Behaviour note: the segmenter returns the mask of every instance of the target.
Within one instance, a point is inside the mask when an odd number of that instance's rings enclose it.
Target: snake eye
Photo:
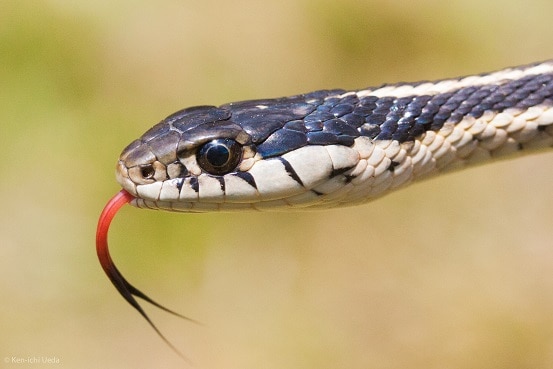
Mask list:
[[[236,168],[241,158],[242,151],[241,146],[235,141],[231,139],[215,139],[201,146],[197,153],[197,161],[201,168],[210,174],[219,175],[225,174]]]
[[[141,176],[145,179],[151,179],[153,178],[155,174],[155,170],[151,164],[149,164],[140,167],[140,172]]]

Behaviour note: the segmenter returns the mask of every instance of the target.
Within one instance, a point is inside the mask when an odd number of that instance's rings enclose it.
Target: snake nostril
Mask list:
[[[150,164],[139,167],[141,168],[140,169],[140,172],[141,174],[144,179],[151,179],[154,177],[155,173],[155,171],[152,165]]]

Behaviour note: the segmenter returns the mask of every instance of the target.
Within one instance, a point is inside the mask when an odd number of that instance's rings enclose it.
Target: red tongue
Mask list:
[[[96,234],[96,239],[97,253],[101,264],[105,272],[113,283],[115,284],[114,279],[121,279],[122,277],[118,272],[110,257],[107,240],[108,232],[111,222],[120,208],[131,201],[134,197],[123,189],[112,198],[109,201],[104,208],[100,216]],[[116,285],[117,289],[121,292],[118,286]]]
[[[177,354],[186,359],[163,335],[153,323],[134,297],[140,298],[165,311],[185,319],[192,320],[162,306],[137,289],[126,281],[113,262],[109,253],[108,244],[107,240],[109,227],[117,212],[126,204],[135,198],[125,190],[121,190],[112,198],[108,202],[102,212],[99,219],[96,235],[96,247],[98,258],[103,269],[112,283],[129,304],[133,306],[147,321],[158,334]]]

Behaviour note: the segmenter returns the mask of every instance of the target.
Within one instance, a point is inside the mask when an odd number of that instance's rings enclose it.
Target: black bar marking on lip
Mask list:
[[[220,187],[223,193],[225,193],[225,182],[224,177],[220,176],[216,176],[215,178],[219,181],[220,185]]]
[[[349,167],[345,167],[343,168],[333,169],[333,170],[329,176],[329,178],[332,178],[344,173],[355,167],[353,166]]]
[[[391,160],[390,165],[389,164],[388,170],[393,173],[395,169],[400,163],[396,161]]]
[[[190,186],[194,191],[198,193],[199,191],[199,183],[197,177],[190,177]]]
[[[352,180],[356,178],[356,176],[348,175],[344,175],[345,177],[345,184],[347,184],[351,182]]]
[[[257,186],[254,178],[253,175],[248,172],[236,172],[231,174],[239,178],[240,178],[246,182],[251,186],[257,190]]]
[[[184,178],[176,178],[176,186],[179,191],[179,193],[182,189],[184,182]]]
[[[302,186],[304,186],[303,182],[302,181],[295,171],[290,163],[285,159],[281,157],[278,157],[277,160],[281,161],[281,162],[284,166],[286,171],[290,176],[291,177]]]

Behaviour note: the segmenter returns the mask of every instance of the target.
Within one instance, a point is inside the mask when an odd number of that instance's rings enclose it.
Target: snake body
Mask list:
[[[371,200],[418,180],[476,164],[533,152],[553,146],[553,60],[486,74],[429,82],[391,84],[356,91],[328,90],[281,98],[230,103],[220,106],[201,106],[181,110],[164,119],[123,150],[117,165],[116,176],[123,189],[108,202],[100,217],[96,235],[97,252],[102,267],[118,291],[177,353],[186,359],[160,332],[136,300],[141,299],[173,314],[181,316],[159,304],[128,282],[112,261],[107,243],[109,224],[119,209],[128,202],[138,207],[188,212],[251,210],[284,210],[325,208],[358,204]]]
[[[492,160],[531,152],[553,146],[553,60],[489,73],[430,82],[392,84],[354,91],[328,90],[281,98],[230,103],[218,107],[204,106],[185,109],[170,115],[124,149],[117,165],[117,179],[124,189],[135,197],[131,204],[139,207],[189,212],[213,211],[314,209],[359,204],[376,198],[420,179]]]

